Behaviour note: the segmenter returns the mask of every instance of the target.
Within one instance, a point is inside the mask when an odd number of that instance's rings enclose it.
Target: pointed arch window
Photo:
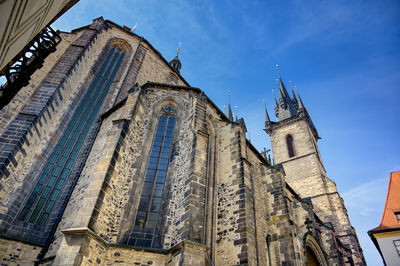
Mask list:
[[[293,139],[292,135],[288,135],[286,138],[286,141],[288,152],[289,159],[290,158],[295,156],[295,151],[294,146]]]
[[[162,198],[171,149],[173,134],[175,123],[175,115],[174,110],[170,105],[162,110],[163,111],[158,120],[156,131],[151,150],[150,156],[147,167],[146,174],[138,208],[134,224],[129,236],[126,244],[131,245],[156,248],[161,247],[161,243],[160,234],[161,230],[159,221]]]
[[[91,127],[98,116],[107,94],[125,55],[123,49],[117,47],[110,49],[102,65],[76,109],[63,134],[56,145],[35,186],[28,198],[23,209],[18,216],[18,220],[23,221],[42,226],[45,226],[56,204],[63,200],[60,196],[64,186],[73,175],[72,170],[74,165],[82,151],[83,145]]]

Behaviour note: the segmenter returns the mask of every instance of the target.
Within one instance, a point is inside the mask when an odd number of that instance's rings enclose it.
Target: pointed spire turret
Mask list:
[[[277,101],[275,97],[274,99],[275,105],[275,115],[278,119],[279,117],[279,106]]]
[[[271,122],[267,109],[265,101],[264,100],[265,114],[265,124],[267,124],[271,123]]]
[[[297,98],[292,88],[292,95],[291,99],[292,103],[296,109],[299,109],[299,106]]]
[[[296,86],[294,86],[294,89],[291,81],[289,81],[291,92],[291,97],[285,86],[280,75],[278,64],[277,67],[278,73],[278,77],[276,80],[279,93],[278,100],[276,97],[273,88],[272,93],[274,97],[274,101],[275,109],[274,107],[275,114],[278,119],[277,122],[271,120],[264,101],[265,109],[265,131],[271,136],[272,132],[277,128],[287,125],[287,122],[293,123],[297,121],[303,120],[307,122],[311,129],[316,139],[319,139],[319,135],[309,114],[297,90]]]
[[[231,95],[229,91],[228,92],[228,105],[227,114],[226,114],[229,120],[233,122],[234,120],[234,118],[230,103],[230,97]]]
[[[319,136],[316,128],[303,102],[299,94],[298,95],[299,110],[301,113],[301,111],[305,112],[308,118],[309,122],[311,126],[311,129],[312,127],[314,131],[315,129],[316,137],[319,138]]]
[[[233,114],[231,108],[230,104],[228,104],[227,116],[229,120],[233,122],[234,120]]]
[[[298,108],[299,110],[303,110],[304,109],[305,111],[305,107],[303,103],[299,94],[298,95]]]
[[[279,86],[279,113],[278,117],[280,121],[291,117],[296,115],[297,113],[297,109],[294,105],[291,98],[284,85],[281,78],[279,76],[279,82],[278,80]]]
[[[179,55],[181,43],[179,43],[179,47],[177,49],[177,54],[169,63],[169,65],[174,69],[175,73],[176,71],[179,75],[180,71],[180,70],[182,66],[182,64],[179,58]]]

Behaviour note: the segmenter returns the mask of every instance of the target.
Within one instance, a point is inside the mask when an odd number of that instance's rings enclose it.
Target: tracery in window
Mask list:
[[[151,150],[150,156],[147,167],[146,174],[137,212],[134,224],[131,232],[130,232],[127,244],[131,245],[147,247],[161,247],[160,230],[158,223],[163,192],[172,144],[172,140],[175,122],[174,110],[170,105],[162,110],[164,111],[159,118]]]
[[[98,116],[100,109],[125,55],[122,50],[111,48],[101,67],[87,90],[87,92],[78,105],[64,133],[56,145],[51,155],[25,205],[18,217],[18,220],[25,221],[43,226],[46,224],[52,210],[59,198],[61,191],[69,176],[87,135],[93,123]]]
[[[290,158],[295,156],[295,151],[293,143],[293,137],[290,135],[289,134],[286,138],[286,141],[288,152],[289,159]]]

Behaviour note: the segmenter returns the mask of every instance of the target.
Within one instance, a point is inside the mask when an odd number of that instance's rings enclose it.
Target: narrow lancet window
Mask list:
[[[163,113],[160,115],[157,126],[156,131],[151,150],[150,156],[147,167],[144,183],[134,224],[128,239],[128,245],[131,245],[156,248],[161,247],[159,217],[163,191],[167,172],[172,143],[173,134],[175,122],[174,109],[170,106],[163,109]]]
[[[112,48],[109,52],[102,65],[76,109],[64,133],[60,138],[53,151],[25,205],[18,217],[18,220],[25,221],[43,226],[46,224],[53,208],[60,199],[61,192],[64,186],[71,174],[72,170],[91,127],[97,117],[111,85],[124,57],[122,49],[117,49]]]
[[[286,138],[287,147],[288,151],[288,154],[289,158],[294,157],[295,155],[295,151],[293,141],[293,137],[290,135],[289,134]]]

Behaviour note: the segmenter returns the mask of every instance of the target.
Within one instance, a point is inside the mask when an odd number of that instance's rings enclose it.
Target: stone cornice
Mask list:
[[[87,227],[81,227],[79,228],[71,228],[60,231],[66,236],[69,235],[83,236],[87,236],[92,238],[101,243],[104,247],[109,248],[118,248],[131,249],[139,251],[151,252],[155,253],[164,254],[171,254],[180,249],[186,246],[204,251],[208,248],[203,244],[188,240],[184,240],[169,249],[155,248],[151,248],[131,246],[124,245],[118,244],[108,243],[104,240],[96,233]]]
[[[296,115],[278,122],[266,122],[265,125],[265,130],[270,136],[272,132],[273,131],[279,128],[292,124],[302,120],[306,121],[310,128],[311,128],[314,135],[317,139],[321,139],[320,138],[316,129],[315,129],[310,121],[309,115],[308,115],[307,111],[303,110]]]

